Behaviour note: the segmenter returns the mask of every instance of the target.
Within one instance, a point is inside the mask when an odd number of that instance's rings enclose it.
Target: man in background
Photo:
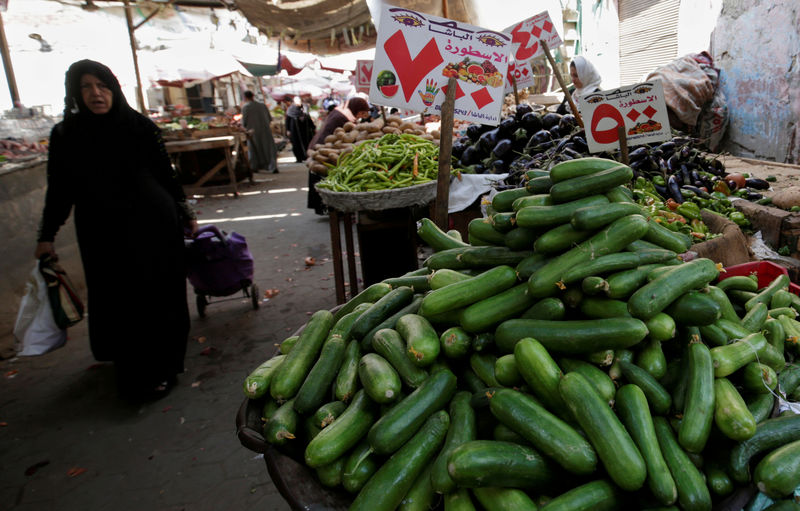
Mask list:
[[[242,107],[242,124],[248,135],[248,153],[251,169],[255,172],[262,170],[278,174],[277,161],[277,150],[271,130],[271,116],[267,107],[263,103],[255,101],[253,92],[248,90],[244,92],[245,103]]]

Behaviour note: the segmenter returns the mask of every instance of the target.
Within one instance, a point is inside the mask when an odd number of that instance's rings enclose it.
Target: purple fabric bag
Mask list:
[[[199,228],[195,237],[188,245],[188,278],[196,293],[212,296],[227,296],[245,288],[252,283],[254,267],[252,256],[247,246],[247,242],[243,236],[235,232],[228,234],[221,232],[214,224]]]

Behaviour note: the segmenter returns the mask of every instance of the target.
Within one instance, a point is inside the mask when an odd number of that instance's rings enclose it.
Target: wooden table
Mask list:
[[[191,152],[210,149],[222,149],[224,156],[222,160],[207,171],[194,183],[184,187],[187,194],[196,193],[202,193],[202,185],[224,168],[226,168],[229,179],[229,186],[233,191],[234,195],[238,198],[238,190],[235,169],[239,153],[243,150],[239,135],[228,135],[215,137],[170,141],[165,142],[167,153],[171,155],[186,152]],[[254,178],[250,172],[250,181]]]

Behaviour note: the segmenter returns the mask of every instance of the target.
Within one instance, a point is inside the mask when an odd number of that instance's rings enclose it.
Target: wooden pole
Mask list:
[[[13,108],[17,108],[22,105],[13,69],[4,28],[2,14],[0,14],[0,53],[2,53],[2,59]]]
[[[263,99],[263,103],[268,106],[267,100],[266,99],[266,95],[264,92],[264,90],[261,76],[258,76],[257,79],[258,85]]]
[[[548,46],[546,42],[540,39],[539,42],[541,44],[549,63],[553,69],[554,73],[559,84],[580,127],[583,128],[584,124],[579,112],[574,102],[563,78],[558,70],[555,62],[551,54]]]
[[[443,16],[444,18],[448,18],[448,4],[447,0],[442,0],[442,8]]]
[[[518,108],[519,104],[519,98],[517,86],[516,81],[514,77],[512,77],[511,80],[514,96],[515,102],[515,104]]]
[[[620,147],[620,162],[626,165],[629,163],[628,150],[626,132],[624,124],[623,126],[618,126],[617,130]]]
[[[448,231],[449,184],[451,173],[451,164],[455,95],[457,84],[455,77],[449,77],[448,87],[441,110],[440,142],[438,168],[437,193],[435,203],[434,221],[438,227],[444,231]]]
[[[129,0],[124,0],[124,8],[129,37],[137,85],[137,109],[141,112],[146,114],[142,85],[138,63],[136,44],[134,33],[134,29],[131,12],[132,7],[131,6]]]

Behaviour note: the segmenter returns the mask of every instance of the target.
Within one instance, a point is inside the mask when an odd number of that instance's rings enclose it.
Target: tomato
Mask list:
[[[736,173],[725,175],[725,179],[735,182],[738,188],[742,188],[746,186],[746,178],[742,174]]]

